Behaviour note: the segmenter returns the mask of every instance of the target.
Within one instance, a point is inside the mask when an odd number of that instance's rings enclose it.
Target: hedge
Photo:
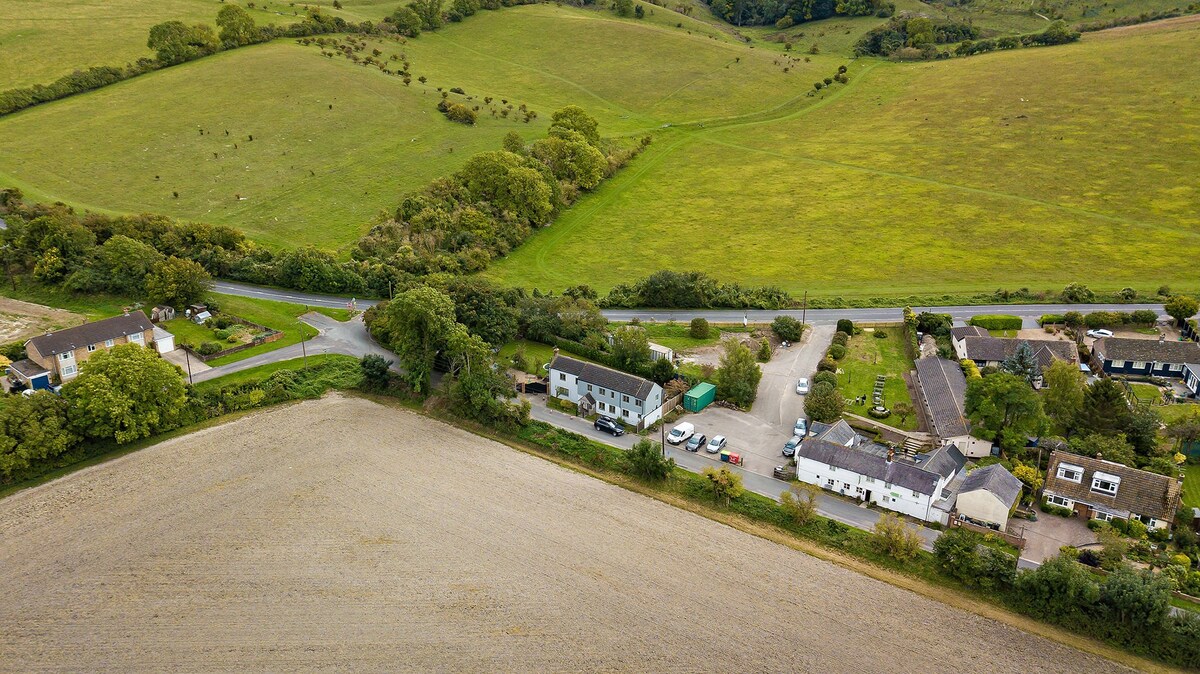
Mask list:
[[[1019,330],[1022,326],[1022,319],[1018,316],[998,314],[985,314],[973,316],[968,323],[973,326],[977,326],[989,330]]]

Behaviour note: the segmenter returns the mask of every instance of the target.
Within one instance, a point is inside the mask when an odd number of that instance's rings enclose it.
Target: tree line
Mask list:
[[[893,18],[888,22],[869,31],[854,45],[857,56],[886,56],[899,59],[924,59],[947,58],[952,55],[967,56],[992,51],[1024,47],[1062,44],[1078,40],[1081,34],[1062,21],[1052,22],[1044,31],[1021,35],[981,39],[979,29],[968,23],[953,21],[940,21],[921,16],[906,15]],[[938,50],[937,45],[959,43],[953,51]]]
[[[769,0],[705,0],[715,15],[736,26],[757,25],[773,25],[781,30],[796,24],[839,16],[890,16],[895,8],[894,3],[883,0],[787,0],[780,2]]]

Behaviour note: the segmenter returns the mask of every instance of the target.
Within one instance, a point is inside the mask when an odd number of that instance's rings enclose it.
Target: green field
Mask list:
[[[0,184],[20,187],[30,198],[116,212],[153,212],[239,227],[257,240],[276,247],[310,243],[330,249],[345,248],[383,211],[391,211],[404,193],[454,171],[474,152],[498,148],[504,134],[516,130],[529,140],[543,133],[554,109],[575,102],[598,118],[605,134],[643,133],[664,126],[769,109],[803,93],[817,73],[834,72],[836,61],[794,65],[784,74],[785,57],[703,34],[700,22],[676,29],[661,7],[648,21],[620,20],[610,13],[538,5],[486,12],[407,42],[373,41],[386,58],[403,52],[412,63],[413,85],[342,58],[324,59],[318,49],[284,41],[224,53],[0,119]],[[488,96],[528,105],[540,115],[530,124],[483,114],[474,128],[448,122],[435,110],[439,88],[461,87],[477,98]],[[552,34],[556,39],[527,44],[527,36]]]
[[[1183,487],[1183,502],[1185,506],[1196,508],[1200,508],[1200,464],[1185,465],[1185,479]]]
[[[913,404],[903,377],[904,373],[913,369],[913,362],[906,357],[903,332],[900,328],[875,328],[889,335],[886,339],[876,338],[872,332],[865,332],[850,339],[846,355],[838,364],[840,372],[838,376],[840,391],[846,399],[866,395],[866,404],[846,406],[847,411],[863,417],[868,417],[868,410],[873,406],[872,397],[876,376],[882,374],[886,376],[884,391],[884,405],[890,409],[900,402]],[[917,426],[917,416],[914,410],[901,424],[899,416],[895,414],[877,421],[903,430],[915,430]]]
[[[1194,179],[1200,160],[1200,71],[1193,66],[1200,47],[1200,23],[1179,22],[1087,35],[1082,43],[922,64],[857,61],[851,68],[852,81],[814,104],[780,114],[664,134],[645,155],[487,273],[505,283],[556,290],[584,281],[601,290],[661,268],[700,269],[726,280],[849,296],[990,291],[1000,287],[1057,290],[1076,280],[1104,289],[1126,286],[1150,291],[1162,282],[1190,288],[1192,252],[1200,248],[1200,189]]]

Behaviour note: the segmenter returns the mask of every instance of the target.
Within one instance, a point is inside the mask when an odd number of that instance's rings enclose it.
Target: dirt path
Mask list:
[[[1120,670],[1108,662],[938,603],[421,417],[360,400],[335,397],[271,411],[167,442],[0,501],[0,668],[11,672],[51,669],[211,671],[355,669],[421,671],[874,671],[1103,672]]]

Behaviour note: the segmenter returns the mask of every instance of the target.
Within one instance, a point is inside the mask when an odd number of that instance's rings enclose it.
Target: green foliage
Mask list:
[[[855,330],[854,322],[849,319],[839,319],[836,324],[836,331],[849,335],[853,335]]]
[[[1022,326],[1022,319],[1018,316],[994,314],[986,314],[972,316],[969,322],[970,325],[981,327],[987,330],[1019,330]]]
[[[420,34],[422,26],[422,20],[420,15],[410,7],[400,7],[390,17],[392,24],[396,26],[398,32],[407,37],[415,37]]]
[[[873,530],[875,541],[880,550],[892,558],[903,561],[915,558],[919,554],[921,539],[914,527],[905,523],[898,515],[892,512],[882,513]]]
[[[651,351],[645,330],[638,326],[624,326],[615,330],[612,334],[612,345],[611,350],[615,365],[619,369],[629,372],[637,372],[649,365],[651,357]]]
[[[600,301],[601,306],[612,308],[652,307],[657,308],[707,308],[778,309],[787,307],[792,303],[791,296],[775,287],[746,288],[734,283],[720,283],[701,272],[676,272],[664,270],[652,274],[632,284],[618,284]]]
[[[720,360],[720,364],[716,372],[717,396],[742,408],[748,408],[755,400],[757,393],[757,387],[762,375],[761,371],[753,355],[746,346],[734,340],[726,340],[723,346],[724,352]]]
[[[840,418],[844,410],[844,400],[840,392],[826,380],[811,385],[809,393],[805,396],[804,407],[806,415],[812,420],[825,423],[831,423]]]
[[[1019,449],[1025,445],[1025,436],[1039,434],[1044,422],[1040,399],[1024,379],[1005,372],[999,372],[979,379],[968,379],[965,401],[965,410],[975,429],[986,439],[998,439],[1001,446],[1007,450]]]
[[[732,501],[741,497],[744,492],[741,476],[725,467],[717,469],[707,465],[703,470],[702,474],[706,481],[707,487],[714,499],[728,507]]]
[[[470,125],[475,125],[477,118],[476,113],[468,106],[458,103],[449,103],[443,105],[439,103],[439,108],[450,121]]]
[[[154,264],[144,281],[146,297],[153,303],[179,307],[201,302],[212,288],[212,277],[202,266],[194,261],[171,256]]]
[[[845,347],[849,344],[850,336],[847,332],[837,331],[833,337],[831,343],[835,345],[839,345]],[[876,332],[882,332],[881,330]]]
[[[34,466],[55,458],[69,450],[79,440],[67,423],[67,406],[65,400],[47,392],[40,392],[30,396],[15,396],[4,401],[0,406],[0,476],[6,481]]]
[[[422,30],[431,31],[440,28],[444,23],[442,10],[443,0],[415,0],[409,3],[408,7],[414,11],[421,21],[421,26]]]
[[[632,447],[624,452],[627,469],[631,474],[649,481],[663,481],[673,472],[675,465],[674,459],[664,457],[661,445],[643,438]]]
[[[553,113],[551,120],[551,131],[561,129],[577,133],[593,146],[597,146],[600,140],[597,121],[578,105],[568,105]]]
[[[1095,457],[1101,457],[1105,460],[1122,464],[1132,467],[1137,467],[1136,455],[1133,447],[1126,441],[1126,437],[1122,432],[1115,435],[1103,435],[1094,433],[1084,436],[1075,436],[1069,439],[1069,446],[1072,453]]]
[[[216,52],[220,45],[210,26],[199,24],[190,27],[180,21],[169,21],[153,26],[150,30],[147,47],[156,52],[156,57],[163,65],[172,65],[195,59]]]
[[[360,361],[360,367],[362,374],[362,384],[365,390],[379,391],[386,388],[390,377],[389,368],[392,362],[380,356],[373,354],[363,355]]]
[[[817,364],[818,371],[828,372],[832,373],[837,371],[837,363],[830,356],[826,356]]]
[[[780,507],[792,522],[799,525],[806,525],[817,516],[817,499],[820,491],[819,487],[806,483],[798,482],[790,485],[788,490],[780,493]]]
[[[829,357],[835,360],[840,360],[846,356],[846,347],[838,344],[831,344],[827,352]]]
[[[815,385],[821,383],[827,383],[833,387],[837,387],[838,383],[837,375],[833,372],[827,371],[818,371],[813,377],[810,384]]]
[[[772,348],[768,339],[763,339],[757,352],[756,357],[759,362],[769,362],[772,356]]]
[[[1044,513],[1056,515],[1062,517],[1071,517],[1074,511],[1069,508],[1064,507],[1049,503],[1044,497],[1040,503],[1039,507]]]
[[[691,320],[689,328],[689,336],[695,339],[707,339],[710,334],[710,326],[708,321],[702,317],[696,317]]]
[[[220,30],[219,38],[221,42],[233,46],[243,46],[255,41],[259,38],[258,31],[253,18],[242,8],[233,4],[224,4],[218,12],[216,22]]]
[[[98,439],[113,439],[119,444],[130,442],[173,427],[177,424],[187,398],[185,387],[178,367],[161,359],[153,351],[137,344],[122,344],[109,349],[96,352],[82,365],[79,375],[63,386],[62,395],[67,404],[71,427],[82,436]]]
[[[623,17],[630,17],[633,13],[633,0],[614,0],[613,5],[613,11]]]
[[[1000,366],[1003,371],[1023,379],[1026,383],[1032,385],[1042,374],[1040,365],[1028,341],[1021,340],[1014,351]]]
[[[1044,373],[1042,400],[1047,416],[1061,429],[1069,429],[1074,425],[1076,417],[1083,407],[1085,382],[1083,375],[1075,364],[1056,360]]]
[[[801,341],[805,326],[797,319],[789,315],[781,314],[772,319],[771,329],[780,340],[795,343]]]
[[[446,351],[455,332],[464,329],[454,320],[455,310],[453,301],[445,294],[435,289],[422,286],[402,293],[389,303],[383,314],[371,328],[374,336],[398,355],[405,379],[415,392],[423,394],[427,393],[435,359],[439,352]]]
[[[1114,435],[1124,432],[1130,426],[1131,412],[1120,384],[1113,379],[1101,378],[1089,385],[1085,392],[1083,402],[1074,427],[1075,433],[1088,434]]]
[[[1165,312],[1176,320],[1176,324],[1182,326],[1190,318],[1195,315],[1200,308],[1200,301],[1193,297],[1185,295],[1176,295],[1167,299],[1164,303],[1164,308]]]
[[[1061,301],[1069,303],[1089,303],[1095,301],[1095,293],[1089,289],[1086,285],[1078,283],[1071,283],[1064,287],[1060,294]]]

